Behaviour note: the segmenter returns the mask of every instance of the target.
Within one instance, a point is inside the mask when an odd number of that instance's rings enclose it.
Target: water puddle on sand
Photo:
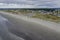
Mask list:
[[[1,16],[0,16],[0,40],[24,40],[23,38],[19,37],[16,35],[9,32],[9,30],[8,30],[8,26],[11,26],[11,23],[9,23],[9,21],[5,18]],[[7,25],[9,25],[7,26]],[[8,24],[7,24],[8,23]]]

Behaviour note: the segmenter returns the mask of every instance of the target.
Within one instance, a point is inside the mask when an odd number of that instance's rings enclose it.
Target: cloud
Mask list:
[[[60,8],[60,0],[0,0],[0,9],[1,7],[5,8],[3,7],[4,5],[7,9],[7,7],[14,8]]]
[[[4,3],[0,3],[0,8],[34,8],[34,6],[30,5],[26,5],[22,4],[24,5],[18,4],[10,4],[12,3],[8,4]]]

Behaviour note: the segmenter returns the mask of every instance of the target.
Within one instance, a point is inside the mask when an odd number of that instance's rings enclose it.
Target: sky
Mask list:
[[[0,8],[60,8],[60,0],[0,0]]]

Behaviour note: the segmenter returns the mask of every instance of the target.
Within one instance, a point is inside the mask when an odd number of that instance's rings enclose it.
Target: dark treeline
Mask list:
[[[39,10],[50,11],[54,11],[58,9],[60,9],[60,8],[0,8],[0,10],[35,10],[33,11]]]

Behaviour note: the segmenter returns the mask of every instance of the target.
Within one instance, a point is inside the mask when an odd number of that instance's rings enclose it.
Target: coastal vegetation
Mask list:
[[[51,21],[59,23],[60,21],[60,10],[58,9],[21,9],[17,10],[18,9],[14,10],[5,10],[5,12],[9,12],[15,14],[17,14],[28,15],[26,16],[33,15],[29,17],[36,18],[44,20]]]

